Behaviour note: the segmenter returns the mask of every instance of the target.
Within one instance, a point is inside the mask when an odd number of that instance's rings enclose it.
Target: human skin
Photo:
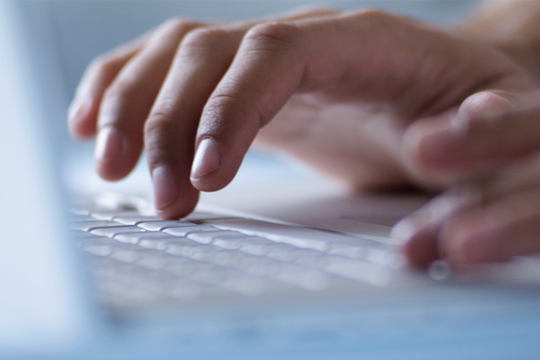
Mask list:
[[[436,136],[429,140],[429,133],[418,132],[410,144],[416,148],[437,143],[430,160],[423,165],[431,171],[440,170],[450,176],[467,172],[473,167],[485,168],[485,174],[452,188],[436,198],[417,213],[404,220],[393,229],[393,236],[404,242],[404,250],[412,264],[419,267],[427,266],[433,259],[444,258],[457,268],[466,268],[475,263],[506,261],[515,256],[540,252],[540,183],[539,158],[536,144],[540,144],[540,97],[537,91],[530,94],[517,94],[513,101],[490,114],[464,117],[457,137],[451,143],[438,142]],[[486,2],[458,27],[459,31],[507,54],[525,69],[538,86],[540,77],[540,2],[525,0],[492,0]]]
[[[138,40],[97,58],[89,67],[79,87],[69,114],[69,128],[76,138],[89,138],[97,134],[96,171],[107,180],[121,179],[133,169],[144,145],[153,181],[157,213],[165,219],[184,217],[196,206],[199,191],[213,191],[223,188],[232,180],[249,146],[255,140],[288,152],[321,170],[339,178],[358,190],[407,186],[438,190],[491,172],[493,167],[476,165],[500,157],[500,148],[489,143],[481,147],[465,147],[465,166],[435,158],[432,154],[444,155],[449,149],[440,146],[454,141],[463,124],[479,124],[494,113],[509,111],[520,105],[521,94],[532,89],[533,82],[523,65],[497,47],[461,32],[444,30],[409,18],[374,10],[346,12],[326,9],[306,9],[274,18],[219,24],[205,24],[177,19],[169,21]],[[535,138],[510,144],[503,157],[508,162],[536,149]],[[424,243],[438,244],[436,237],[424,237]],[[410,246],[406,250],[415,265]]]

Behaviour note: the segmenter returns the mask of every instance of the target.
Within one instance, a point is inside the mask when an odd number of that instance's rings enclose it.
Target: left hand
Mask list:
[[[500,169],[497,174],[454,187],[434,199],[419,211],[398,223],[392,231],[392,236],[404,242],[404,250],[411,264],[418,267],[424,267],[437,258],[444,258],[457,267],[473,263],[506,261],[517,255],[540,251],[540,153],[531,151],[526,157],[524,150],[533,143],[538,141],[540,134],[540,107],[536,106],[518,111],[513,111],[491,117],[491,121],[472,122],[468,132],[462,136],[462,145],[453,154],[447,153],[446,162],[438,162],[442,169],[446,163],[446,172],[459,171],[456,164],[462,159],[473,161],[481,154],[484,159],[490,158],[494,161],[513,158],[512,164]]]

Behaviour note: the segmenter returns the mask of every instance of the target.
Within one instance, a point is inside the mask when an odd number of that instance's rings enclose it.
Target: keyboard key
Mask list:
[[[220,230],[212,226],[202,225],[193,225],[195,226],[191,226],[173,227],[164,229],[163,232],[169,234],[173,236],[184,237],[188,234],[197,232],[206,231],[215,231]]]
[[[121,242],[136,244],[140,241],[144,239],[169,239],[173,238],[169,235],[161,232],[153,232],[143,231],[145,232],[122,233],[120,233],[114,236],[114,239]]]
[[[231,250],[220,250],[216,249],[213,251],[208,250],[200,252],[192,258],[202,261],[206,261],[223,267],[234,269],[242,268],[240,264],[245,258],[250,256],[243,253],[237,251]]]
[[[397,268],[401,267],[405,265],[405,261],[402,256],[398,251],[386,249],[374,248],[368,248],[365,260],[383,266]]]
[[[260,237],[248,236],[237,238],[218,237],[213,239],[212,245],[219,247],[223,249],[232,250],[239,250],[248,254],[257,256],[261,256],[265,255],[268,251],[268,246],[275,244],[275,243]]]
[[[111,244],[93,244],[89,243],[81,246],[82,250],[93,255],[100,257],[109,257],[113,252],[113,245]]]
[[[110,210],[101,210],[89,211],[89,216],[92,218],[99,220],[105,220],[109,221],[113,220],[117,217],[134,216],[140,216],[141,214],[137,211],[135,210],[123,211],[116,209],[112,209]]]
[[[222,251],[210,245],[202,245],[197,246],[186,246],[183,250],[183,256],[188,257],[195,260],[205,262],[211,262],[215,264],[216,254]]]
[[[123,247],[113,247],[113,251],[110,257],[114,259],[124,263],[133,264],[140,260],[141,254],[138,254],[142,249],[136,246],[131,247],[133,248]]]
[[[367,283],[376,286],[384,286],[389,284],[392,279],[392,275],[390,270],[386,268],[372,264],[358,261],[354,261],[343,258],[330,262],[325,266],[324,270],[329,273],[349,279]]]
[[[329,245],[327,252],[329,254],[342,256],[354,259],[362,259],[366,257],[367,251],[366,246],[347,244],[342,243],[333,244]]]
[[[194,226],[194,224],[185,221],[177,220],[175,221],[146,221],[138,222],[137,225],[138,226],[144,229],[151,231],[161,231],[167,228],[173,227],[175,228],[177,227]]]
[[[115,235],[129,233],[137,233],[144,232],[144,230],[138,227],[134,226],[112,226],[110,227],[93,228],[90,232],[93,234],[106,237],[113,238]]]
[[[269,259],[251,256],[242,256],[235,264],[235,266],[243,271],[252,275],[259,276],[269,277],[276,276],[281,271],[283,264]]]
[[[268,246],[268,252],[264,256],[278,261],[285,262],[291,262],[295,260],[298,256],[297,252],[295,252],[299,249],[291,245],[280,243],[275,243],[274,245]]]
[[[256,256],[264,256],[270,251],[270,247],[275,245],[275,243],[266,239],[259,237],[247,237],[242,239],[241,240],[241,246],[239,250],[248,254]],[[213,244],[215,245],[215,240]]]
[[[245,235],[241,233],[235,231],[219,230],[214,231],[207,231],[195,232],[186,234],[186,237],[192,240],[196,241],[200,243],[207,244],[211,243],[215,239],[219,239],[236,238],[245,237]]]
[[[70,228],[73,230],[91,231],[92,229],[97,228],[105,227],[118,226],[122,224],[118,224],[120,223],[109,221],[102,221],[97,220],[93,221],[78,221],[70,223]]]
[[[203,266],[205,265],[191,259],[172,256],[171,255],[172,259],[167,259],[167,265],[164,270],[179,277],[184,277],[188,276],[194,272],[198,266]]]
[[[196,222],[213,219],[222,219],[233,218],[235,217],[221,214],[217,214],[202,212],[194,211],[196,212],[193,212],[189,215],[181,220],[187,221]]]
[[[285,243],[296,247],[312,249],[320,251],[324,251],[328,248],[328,244],[332,242],[340,242],[349,241],[353,238],[331,232],[320,231],[304,227],[299,227],[280,224],[251,219],[236,219],[209,220],[201,221],[201,223],[211,225],[226,230],[235,230],[246,234],[263,237],[273,241]]]
[[[137,262],[139,259],[139,255],[136,251],[126,250],[118,250],[120,251],[115,251],[109,256],[112,258],[121,262],[129,264],[133,264]]]
[[[158,270],[162,270],[167,267],[169,261],[167,260],[171,257],[166,254],[161,253],[156,251],[154,252],[145,252],[139,251],[139,260],[137,261],[137,265],[141,266],[148,269],[156,271]]]
[[[215,250],[215,248],[211,246],[193,242],[189,244],[185,243],[179,243],[172,240],[166,244],[164,251],[169,254],[176,256],[191,257],[198,252],[205,251],[207,249]],[[204,247],[205,249],[199,249]]]
[[[186,238],[181,238],[173,237],[169,237],[163,238],[158,237],[154,238],[144,238],[140,240],[137,244],[142,247],[150,249],[153,249],[161,251],[165,250],[171,244],[179,246],[184,246],[199,245],[195,242]]]
[[[114,221],[126,225],[137,225],[142,222],[157,221],[162,221],[162,219],[157,216],[134,215],[133,215],[131,216],[118,216],[114,218]]]
[[[243,244],[244,239],[242,238],[219,238],[213,240],[211,244],[215,246],[225,250],[237,250],[241,248]]]
[[[195,271],[188,277],[197,282],[207,285],[217,285],[223,281],[224,281],[226,277],[225,270],[217,266],[210,265],[203,267],[197,267]]]
[[[296,264],[310,268],[317,269],[323,268],[327,264],[329,260],[329,256],[323,253],[314,250],[302,249],[295,252],[297,257],[294,261]]]

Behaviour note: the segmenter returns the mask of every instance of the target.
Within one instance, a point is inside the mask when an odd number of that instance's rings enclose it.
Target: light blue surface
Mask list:
[[[175,359],[179,358],[200,359],[433,359],[537,359],[540,352],[540,345],[537,340],[540,333],[540,308],[537,295],[521,294],[519,290],[512,294],[495,290],[472,291],[468,288],[461,296],[445,299],[424,294],[423,301],[411,299],[390,306],[383,301],[380,305],[356,306],[349,302],[303,306],[299,304],[271,310],[254,312],[252,316],[247,315],[246,311],[229,313],[209,312],[206,317],[198,313],[184,319],[184,325],[174,325],[169,329],[154,328],[147,332],[139,333],[136,325],[118,326],[119,333],[106,333],[95,342],[77,349],[71,353],[36,357],[40,359],[67,359],[75,357],[79,359]],[[466,306],[459,308],[460,300]]]

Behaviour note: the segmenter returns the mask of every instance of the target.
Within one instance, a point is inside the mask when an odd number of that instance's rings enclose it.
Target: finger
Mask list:
[[[408,217],[394,226],[391,232],[391,237],[403,243],[402,250],[411,265],[417,268],[426,268],[429,264],[440,256],[437,241],[437,235],[441,224],[432,221],[430,214],[423,213],[419,213]]]
[[[193,157],[196,132],[202,110],[210,95],[229,67],[245,32],[255,25],[255,21],[250,21],[195,29],[186,35],[177,51],[170,70],[152,109],[145,126],[145,144],[149,167],[154,184],[155,204],[159,215],[165,218],[176,218],[184,216],[191,211],[197,202],[198,192],[191,183],[189,178]],[[321,9],[305,9],[282,17],[292,19],[328,15],[336,12],[335,10]]]
[[[418,67],[418,57],[410,55],[425,48],[412,49],[400,46],[409,36],[413,43],[418,36],[424,36],[429,44],[440,38],[440,34],[416,26],[411,21],[375,11],[353,12],[329,19],[307,20],[300,22],[265,24],[251,30],[246,36],[230,68],[208,101],[202,115],[196,142],[197,150],[192,171],[192,182],[197,189],[210,191],[220,189],[232,180],[246,151],[260,127],[265,125],[281,108],[295,92],[317,92],[322,103],[347,103],[350,99],[389,104],[396,113],[406,118],[418,113],[418,109],[431,109],[448,108],[450,95],[440,97],[444,100],[424,104],[427,98],[433,98],[433,89],[426,90],[425,82],[411,80]],[[440,67],[440,53],[447,53],[448,48],[457,45],[450,41],[438,50],[428,61]],[[482,80],[491,71],[483,71],[475,80]],[[395,50],[392,56],[388,56],[388,48]],[[457,86],[460,92],[462,86],[461,81]],[[467,58],[464,63],[473,61]]]
[[[336,42],[335,38],[344,34],[335,32],[342,30],[333,26],[333,19],[311,19],[298,22],[263,24],[253,28],[247,33],[231,66],[207,102],[203,112],[197,134],[196,151],[191,176],[192,184],[200,190],[213,191],[222,188],[231,181],[240,165],[243,157],[260,127],[268,123],[296,91],[311,91],[332,87],[341,79],[348,64],[343,63],[348,54],[332,59],[332,55],[342,50],[346,53],[347,41],[354,41],[346,38],[341,42]],[[355,37],[354,42],[362,41]]]
[[[471,263],[505,261],[514,256],[540,251],[540,208],[538,204],[540,200],[540,189],[532,190],[505,196],[498,200],[488,204],[469,209],[452,218],[449,222],[445,223],[440,234],[440,242],[446,253],[449,260],[458,265]]]
[[[463,187],[451,189],[433,199],[413,214],[400,221],[393,227],[390,236],[403,244],[403,251],[410,263],[415,267],[426,268],[432,261],[445,256],[444,248],[439,245],[439,233],[442,226],[454,216],[467,209],[478,205],[481,201],[481,195],[476,188],[464,186]]]
[[[524,101],[524,96],[514,96],[505,93],[488,91],[475,94],[464,101],[457,113],[450,113],[433,121],[427,119],[412,125],[407,132],[406,150],[419,166],[425,168],[433,170],[441,170],[447,173],[462,173],[466,171],[477,173],[486,172],[500,167],[500,165],[529,154],[540,147],[540,108],[534,100],[528,99]]]
[[[89,138],[94,136],[96,132],[96,125],[99,108],[104,92],[127,62],[143,47],[149,35],[145,34],[132,42],[123,45],[95,59],[89,66],[85,72],[78,87],[74,98],[68,110],[68,128],[72,136],[81,139]]]
[[[104,178],[110,180],[117,180],[127,175],[136,164],[142,150],[143,142],[143,125],[168,71],[178,44],[187,32],[201,24],[179,20],[173,20],[164,24],[154,32],[144,48],[126,64],[109,87],[104,95],[100,108],[98,123],[98,133],[95,152],[96,170]]]
[[[208,97],[228,67],[243,33],[238,30],[225,30],[217,29],[200,29],[190,32],[183,41],[176,55],[169,74],[145,124],[145,145],[148,163],[154,185],[155,205],[159,215],[164,218],[176,218],[184,216],[193,210],[198,198],[198,191],[192,186],[188,176],[193,158],[194,138],[202,109]]]
[[[488,179],[478,182],[477,187],[483,202],[488,203],[502,198],[508,195],[521,192],[525,192],[540,188],[540,153],[535,153],[521,161],[518,161],[513,164],[506,167]]]

